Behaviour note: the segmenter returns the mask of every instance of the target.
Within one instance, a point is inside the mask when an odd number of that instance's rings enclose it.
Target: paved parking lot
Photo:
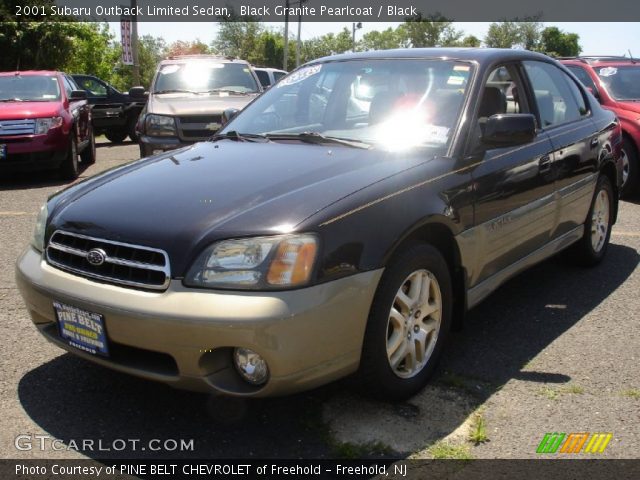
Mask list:
[[[358,395],[349,379],[308,393],[280,399],[240,401],[183,392],[133,378],[84,362],[48,344],[33,328],[14,284],[14,261],[30,239],[37,211],[47,196],[66,185],[49,174],[0,180],[0,360],[0,458],[80,458],[81,453],[41,449],[17,450],[13,442],[18,435],[47,435],[68,442],[95,439],[94,451],[84,450],[87,457],[168,458],[277,457],[281,458],[386,456],[512,458],[536,457],[535,450],[546,432],[610,432],[614,435],[603,456],[609,458],[639,458],[640,439],[640,314],[640,201],[623,201],[606,262],[594,269],[571,268],[554,258],[509,282],[472,312],[464,330],[455,334],[435,379],[424,391],[406,403],[388,404],[370,401]],[[84,178],[137,158],[138,146],[99,143],[97,163],[81,173]],[[193,439],[194,451],[152,451],[144,446],[149,439]],[[130,445],[123,451],[95,451],[98,439],[108,446],[113,439],[140,439],[136,451]]]

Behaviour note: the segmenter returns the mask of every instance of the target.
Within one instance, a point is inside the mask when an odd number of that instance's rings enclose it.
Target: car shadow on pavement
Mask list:
[[[0,178],[0,191],[35,189],[39,188],[54,187],[64,187],[72,184],[73,182],[63,178],[56,170],[51,171],[39,171],[14,173]],[[79,178],[75,181],[79,181],[83,179],[83,175],[89,166],[79,162]]]
[[[339,449],[350,441],[371,445],[377,439],[390,448],[374,448],[376,457],[401,455],[444,438],[464,423],[468,415],[512,379],[549,383],[566,383],[572,379],[558,371],[536,371],[525,367],[528,362],[596,307],[625,281],[638,265],[640,257],[634,249],[612,243],[605,262],[592,270],[570,267],[555,258],[537,266],[507,283],[470,313],[464,329],[454,335],[432,383],[409,401],[397,404],[379,402],[361,396],[349,379],[307,393],[275,399],[238,400],[179,391],[112,371],[65,354],[28,372],[19,382],[18,395],[24,410],[42,430],[66,442],[94,440],[94,449],[81,452],[91,458],[315,458],[353,456],[354,449]],[[194,451],[151,451],[147,446],[151,439],[194,441]],[[134,451],[129,443],[124,451],[99,451],[97,445],[110,446],[115,439],[141,439]],[[402,438],[411,434],[408,428],[417,428],[419,444],[405,444]],[[368,456],[369,449],[355,449],[358,457]],[[353,428],[353,435],[344,434],[344,428]],[[461,379],[473,379],[473,385],[466,385]],[[461,408],[449,408],[458,400]],[[402,424],[396,432],[393,424]]]

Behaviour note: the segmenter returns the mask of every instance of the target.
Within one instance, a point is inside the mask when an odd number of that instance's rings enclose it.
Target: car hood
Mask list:
[[[181,115],[216,114],[222,113],[225,109],[232,108],[242,109],[258,94],[238,95],[194,95],[174,94],[163,94],[161,95],[150,95],[147,108],[148,113],[174,116]]]
[[[169,253],[174,274],[179,275],[202,248],[217,240],[242,236],[276,234],[294,230],[297,225],[329,205],[385,178],[425,162],[425,155],[399,156],[381,151],[335,146],[288,143],[253,143],[222,140],[217,142],[205,142],[130,164],[76,185],[51,199],[48,235],[59,229],[112,240],[164,249]]]
[[[640,100],[636,101],[617,101],[616,104],[616,108],[636,113],[640,113]]]
[[[59,102],[2,102],[0,105],[0,120],[15,119],[26,119],[59,116],[61,107]]]

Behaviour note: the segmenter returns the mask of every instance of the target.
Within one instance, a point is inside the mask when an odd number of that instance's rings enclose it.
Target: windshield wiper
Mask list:
[[[222,139],[227,139],[244,142],[269,142],[270,140],[266,135],[249,133],[239,133],[234,130],[220,134],[216,134],[211,137],[210,141],[216,141]]]
[[[201,93],[226,93],[239,94],[246,95],[251,93],[255,93],[257,92],[243,91],[235,90],[233,89],[218,88],[209,90]]]
[[[2,98],[4,99],[0,99],[0,102],[24,102],[25,100],[18,98]]]
[[[304,142],[314,144],[337,144],[356,148],[367,149],[371,148],[371,144],[356,140],[330,136],[325,136],[317,132],[303,132],[301,133],[292,134],[282,133],[274,133],[265,135],[267,138],[275,140],[286,140],[290,139],[299,140]]]
[[[199,92],[183,89],[167,89],[163,90],[157,90],[152,92],[155,94],[159,94],[178,93],[185,93],[198,94]]]

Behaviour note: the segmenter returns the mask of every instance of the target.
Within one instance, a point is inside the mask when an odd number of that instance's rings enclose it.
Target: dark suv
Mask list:
[[[127,93],[121,92],[108,83],[94,76],[81,74],[71,75],[79,87],[87,92],[88,101],[92,108],[93,125],[96,135],[104,134],[111,142],[118,143],[124,141],[127,136],[134,142],[138,142],[138,136],[135,128],[138,117],[144,106],[146,99],[142,98],[133,98]]]
[[[406,49],[338,55],[316,60],[292,72],[255,100],[209,140],[147,158],[94,177],[50,198],[40,213],[32,242],[17,261],[17,282],[36,327],[49,341],[83,358],[114,369],[176,386],[243,396],[280,395],[313,387],[356,372],[374,395],[400,399],[419,391],[432,373],[454,323],[511,277],[560,251],[581,265],[595,265],[604,258],[619,206],[621,128],[614,114],[604,109],[564,67],[545,55],[509,49]]]
[[[603,107],[614,112],[620,120],[623,132],[623,195],[638,191],[640,184],[640,60],[626,57],[573,57],[560,59],[562,63],[586,86],[587,86]]]

